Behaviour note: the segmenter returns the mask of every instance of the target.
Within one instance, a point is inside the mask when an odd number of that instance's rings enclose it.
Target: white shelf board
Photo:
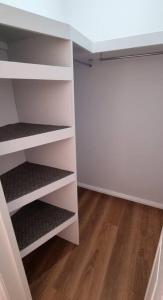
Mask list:
[[[60,233],[65,229],[75,222],[77,221],[77,215],[76,213],[73,217],[64,222],[56,228],[53,230],[49,232],[27,247],[20,251],[21,256],[22,258],[24,257],[39,247],[53,237]]]
[[[12,201],[7,203],[8,209],[10,213],[15,211],[19,209],[25,205],[30,203],[34,201],[51,193],[75,181],[76,180],[76,176],[74,173],[67,176],[52,183],[38,189],[32,192],[18,198]]]
[[[65,129],[56,130],[51,132],[43,133],[26,137],[10,140],[2,142],[0,142],[0,156],[8,154],[27,149],[43,145],[54,142],[73,137],[74,135],[74,129],[72,128],[63,128]]]
[[[65,23],[50,19],[44,16],[40,16],[31,12],[28,12],[15,7],[13,7],[0,3],[0,19],[2,24],[16,28],[23,29],[34,32],[40,33],[51,36],[58,37],[66,39],[71,39],[75,43],[84,48],[92,53],[96,53],[108,51],[115,51],[123,49],[130,49],[132,55],[132,49],[140,47],[145,47],[158,46],[162,45],[163,37],[163,31],[156,32],[144,34],[140,34],[135,36],[119,38],[103,41],[93,41],[74,28],[73,26]],[[146,52],[149,52],[149,49],[146,49]]]
[[[73,72],[72,67],[68,67],[54,66],[45,65],[33,64],[16,62],[6,61],[0,61],[0,78],[5,79],[27,79],[48,80],[72,80],[73,78]]]

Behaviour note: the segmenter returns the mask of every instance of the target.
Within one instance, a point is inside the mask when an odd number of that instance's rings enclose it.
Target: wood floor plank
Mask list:
[[[131,285],[130,286],[131,291],[130,300],[134,300],[138,298],[140,299],[144,299],[145,292],[150,274],[151,269],[156,251],[158,242],[160,236],[161,230],[163,223],[163,219],[160,214],[160,210],[151,207],[147,207],[142,205],[137,205],[137,209],[139,209],[141,215],[141,219],[138,228],[137,232],[137,236],[135,236],[137,242],[136,243],[132,258],[132,262],[133,270],[131,273],[130,280]]]
[[[96,246],[92,249],[92,253],[84,269],[77,288],[75,296],[74,295],[73,300],[87,300],[91,299],[98,300],[100,296],[103,287],[103,283],[108,264],[113,249],[114,243],[116,239],[117,230],[117,226],[111,224],[106,221],[106,225],[105,223],[101,228],[101,231],[96,241]]]
[[[105,202],[99,200],[87,224],[87,228],[83,235],[81,236],[80,241],[80,247],[76,248],[73,254],[69,259],[66,264],[65,269],[62,273],[58,278],[54,285],[55,288],[60,290],[69,297],[72,298],[75,294],[81,277],[86,265],[89,260],[92,250],[95,246],[96,244],[96,240],[99,235],[101,228],[105,221],[106,209],[106,207]],[[73,281],[73,289],[69,288],[72,284]],[[70,270],[71,268],[71,272],[67,273],[66,270]],[[99,194],[99,198],[101,197]]]
[[[109,299],[116,300],[128,300],[126,295],[128,280],[130,273],[129,274],[130,258],[134,247],[135,237],[135,233],[137,226],[137,214],[134,213],[134,208],[135,204],[128,204],[126,208],[120,221],[116,240],[110,261],[108,266],[107,271],[104,282],[102,293],[100,298],[103,300]]]
[[[106,195],[102,195],[102,200],[106,202],[106,208],[108,204],[108,201],[110,201],[110,204],[108,213],[107,218],[108,222],[114,225],[118,226],[119,224],[124,211],[128,203],[128,202],[121,199]]]
[[[45,290],[42,295],[40,299],[41,300],[72,300],[69,298],[65,295],[61,293],[57,290],[53,288],[49,288]]]
[[[79,209],[80,231],[80,245],[77,247],[57,237],[54,238],[43,245],[24,259],[24,264],[34,300],[89,300],[143,300],[157,245],[161,229],[163,225],[163,211],[150,207],[145,206],[83,189],[79,189]]]

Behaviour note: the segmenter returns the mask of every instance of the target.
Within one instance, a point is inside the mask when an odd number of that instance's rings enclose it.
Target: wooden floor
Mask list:
[[[79,193],[80,238],[80,246],[78,247],[56,237],[51,240],[25,258],[24,263],[32,294],[34,300],[143,300],[159,237],[163,223],[163,211],[124,200],[85,190],[80,188]]]

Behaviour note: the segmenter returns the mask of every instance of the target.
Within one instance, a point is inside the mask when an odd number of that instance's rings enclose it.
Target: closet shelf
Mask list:
[[[9,212],[14,211],[27,204],[52,192],[74,181],[75,179],[75,174],[72,172],[60,169],[33,163],[26,162],[5,173],[0,177],[4,193],[8,206]]]
[[[5,61],[0,61],[0,78],[9,79],[27,79],[48,80],[73,80],[73,74],[72,67],[53,66],[36,64],[26,63],[17,62]]]
[[[21,256],[23,257],[47,241],[54,236],[73,223],[76,219],[75,213],[69,211],[46,203],[39,200],[37,200],[30,204],[29,204],[22,208],[15,214],[11,218],[13,225],[19,248],[21,252]]]
[[[0,155],[3,155],[27,149],[38,146],[57,141],[68,138],[74,136],[74,131],[72,127],[64,126],[50,125],[46,125],[27,123],[16,123],[0,127]]]

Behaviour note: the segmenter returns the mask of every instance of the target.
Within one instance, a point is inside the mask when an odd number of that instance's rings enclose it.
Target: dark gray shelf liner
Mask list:
[[[27,162],[24,163],[9,171],[0,176],[1,181],[6,200],[8,202],[12,201],[18,198],[36,190],[47,185],[65,177],[71,174],[73,174],[73,172],[68,171],[60,169],[33,163]]]
[[[16,124],[11,124],[4,126],[0,127],[0,142],[8,141],[11,140],[25,137],[53,131],[64,129],[70,127],[65,126],[49,125],[36,124],[26,123],[14,123]]]
[[[37,200],[32,203],[27,205],[22,208],[14,215],[11,218],[13,225],[19,248],[21,250],[25,248],[43,236],[63,223],[70,218],[76,214],[74,213],[57,207],[46,203],[39,200]]]

